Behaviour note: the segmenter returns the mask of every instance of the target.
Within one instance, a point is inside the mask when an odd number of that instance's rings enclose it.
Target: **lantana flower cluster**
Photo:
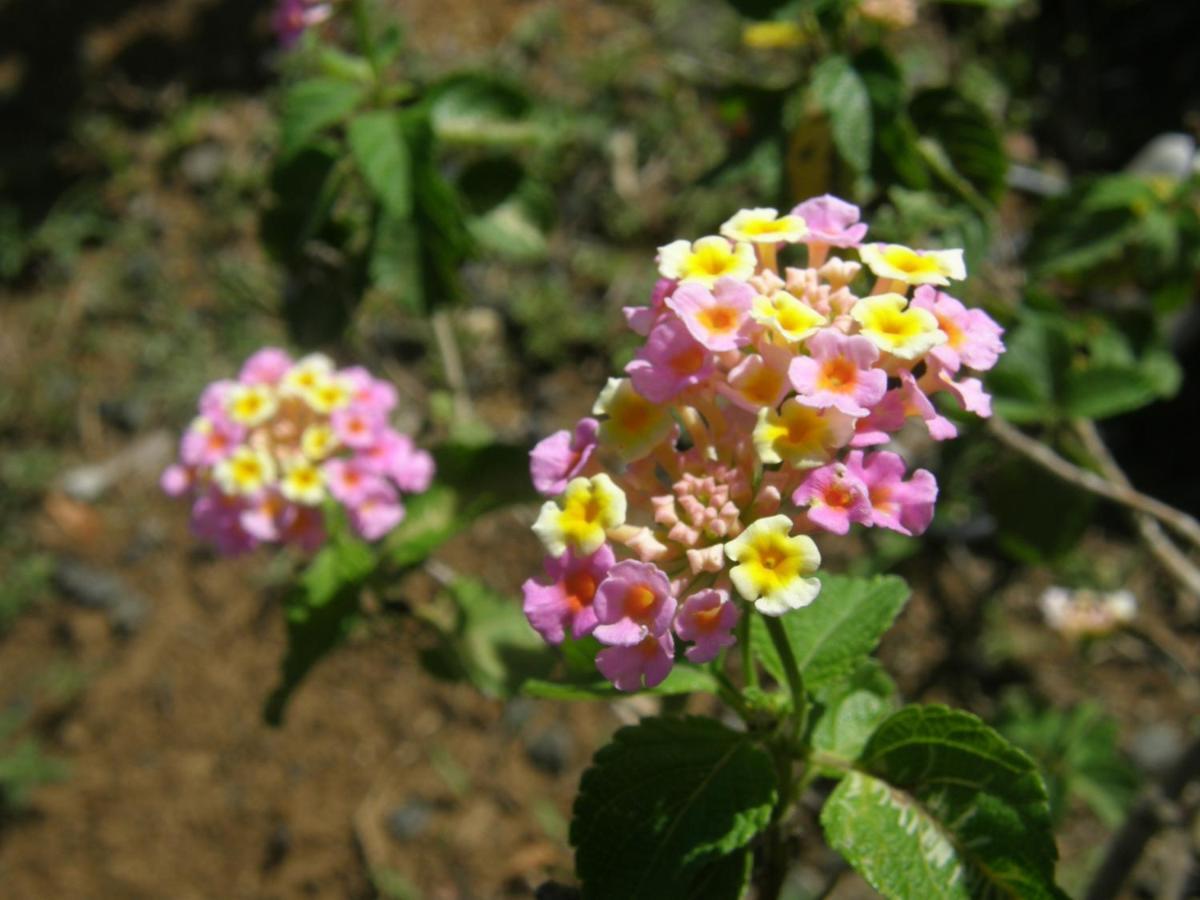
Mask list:
[[[812,603],[820,593],[818,536],[846,534],[854,524],[919,535],[932,519],[938,488],[931,472],[910,471],[899,454],[881,447],[911,420],[939,441],[955,437],[958,429],[935,405],[932,396],[943,393],[968,412],[988,417],[991,402],[976,374],[991,368],[1003,350],[1002,330],[984,311],[968,308],[944,289],[966,276],[962,250],[922,251],[894,244],[868,243],[858,207],[830,195],[805,201],[784,216],[771,209],[743,209],[722,225],[719,234],[659,247],[659,279],[648,307],[625,308],[628,326],[645,339],[622,377],[609,379],[588,418],[541,441],[531,453],[531,479],[547,499],[533,527],[548,552],[545,581],[530,579],[524,584],[524,610],[532,626],[550,643],[592,635],[606,646],[596,656],[597,668],[622,691],[655,686],[671,672],[679,641],[688,660],[706,663],[735,642],[735,627],[751,606],[763,615],[779,616]]]
[[[161,485],[168,494],[193,498],[192,529],[224,555],[249,551],[264,543],[286,543],[313,551],[325,541],[325,507],[331,503],[343,506],[356,533],[369,541],[381,538],[405,518],[402,494],[424,492],[435,474],[432,456],[389,425],[389,415],[398,403],[395,389],[360,367],[337,369],[330,358],[317,353],[295,360],[279,348],[261,348],[245,362],[236,380],[221,380],[207,386],[199,400],[199,413],[182,436],[179,461],[164,472]]]

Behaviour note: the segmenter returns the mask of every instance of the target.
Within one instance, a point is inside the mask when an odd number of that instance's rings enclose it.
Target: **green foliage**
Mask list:
[[[595,639],[586,638],[578,641],[565,640],[562,651],[562,662],[554,680],[530,679],[521,686],[522,692],[530,696],[556,700],[610,700],[624,695],[599,675],[595,666],[595,656],[603,648]],[[665,696],[695,693],[717,693],[718,687],[715,677],[706,669],[681,661],[676,664],[666,679],[654,688],[645,689],[642,693]]]
[[[328,77],[306,79],[290,87],[284,96],[281,119],[281,150],[285,159],[294,155],[306,146],[322,131],[341,122],[363,103],[368,92],[366,87],[354,81]]]
[[[743,849],[768,823],[778,795],[772,758],[749,737],[706,718],[651,718],[617,732],[612,742],[598,752],[591,767],[584,773],[574,808],[570,834],[585,898],[628,898],[736,900],[744,888],[749,863]]]
[[[437,625],[438,645],[422,653],[422,661],[426,668],[440,677],[466,679],[483,693],[493,697],[513,696],[525,681],[548,673],[555,663],[554,655],[541,638],[530,628],[516,599],[493,591],[478,581],[459,577],[448,588],[454,602],[451,622]]]
[[[28,806],[32,792],[39,786],[59,781],[67,777],[68,769],[64,763],[45,754],[37,740],[31,737],[18,737],[17,732],[24,723],[24,716],[16,712],[0,713],[0,823],[8,815],[21,812]]]
[[[1031,564],[1048,563],[1059,559],[1074,548],[1092,521],[1096,503],[1095,497],[1057,478],[1028,460],[1012,458],[1005,461],[989,473],[982,490],[988,509],[996,519],[999,544],[1003,550],[1016,559]]]
[[[816,691],[814,698],[820,710],[812,734],[812,744],[815,749],[843,759],[856,759],[868,740],[880,724],[897,710],[896,687],[891,679],[875,660],[866,660],[847,678],[831,682]],[[826,768],[821,768],[822,774],[831,775],[836,773]]]
[[[994,394],[996,412],[1014,422],[1051,424],[1070,417],[1100,419],[1130,411],[1174,394],[1182,381],[1179,367],[1157,334],[1158,328],[1149,309],[1105,316],[1093,313],[1071,315],[1057,305],[1040,310],[1024,309],[1007,339],[1007,351],[986,380]]]
[[[816,601],[809,606],[791,612],[780,619],[808,689],[817,688],[854,672],[871,652],[908,600],[910,590],[900,578],[889,576],[861,579],[836,575],[821,575],[822,590]],[[756,655],[766,670],[781,684],[786,680],[783,665],[760,617],[752,618],[752,640]]]
[[[1121,822],[1134,798],[1138,785],[1137,772],[1117,747],[1117,724],[1095,703],[1084,703],[1065,710],[1036,707],[1026,695],[1010,695],[1006,700],[1003,715],[997,727],[1007,737],[1037,760],[1045,777],[1052,819],[1058,823],[1066,815],[1068,800],[1075,799],[1084,802],[1107,827],[1115,827]]]
[[[862,78],[845,56],[836,55],[825,58],[813,69],[811,88],[818,102],[831,120],[833,141],[840,155],[859,172],[867,170],[870,164],[873,133],[869,94]]]
[[[412,213],[412,195],[409,151],[398,117],[390,111],[378,110],[361,114],[350,121],[347,133],[349,148],[361,175],[376,199],[388,215],[402,220]]]
[[[5,576],[0,582],[0,634],[4,631],[19,615],[43,597],[49,585],[54,566],[54,559],[47,554],[36,553],[21,556],[5,566]]]
[[[280,683],[268,698],[264,708],[264,720],[273,725],[281,724],[285,710],[293,692],[314,665],[346,637],[358,619],[360,595],[363,586],[376,567],[376,556],[370,546],[349,535],[343,525],[315,556],[283,599],[287,628],[288,647],[282,666]]]
[[[282,665],[281,681],[267,701],[264,716],[272,725],[280,722],[292,693],[317,662],[343,641],[360,618],[360,596],[368,583],[387,584],[426,560],[435,550],[481,515],[504,505],[529,499],[534,495],[528,483],[526,451],[509,445],[448,443],[434,450],[439,482],[424,493],[406,499],[406,519],[376,547],[351,536],[347,525],[333,509],[327,514],[331,535],[283,599],[288,625],[288,650]],[[552,659],[525,622],[518,604],[506,597],[499,597],[474,584],[466,582],[453,588],[460,605],[459,619],[442,629],[443,647],[439,672],[469,678],[490,693],[513,690],[524,678],[548,672]],[[508,669],[509,657],[524,654],[530,666]],[[541,654],[530,652],[536,643]]]
[[[906,708],[887,719],[871,736],[854,767],[838,784],[822,810],[821,821],[828,840],[874,888],[889,898],[937,897],[942,898],[1065,898],[1053,881],[1057,854],[1051,831],[1046,792],[1032,760],[970,714],[936,706]]]

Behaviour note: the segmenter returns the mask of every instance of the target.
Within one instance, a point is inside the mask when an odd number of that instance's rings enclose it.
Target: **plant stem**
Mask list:
[[[786,634],[778,617],[764,616],[768,632],[782,663],[793,703],[793,736],[798,743],[802,741],[807,730],[808,708],[808,699],[801,673]]]
[[[741,655],[743,685],[748,688],[758,686],[758,674],[751,643],[751,621],[752,611],[748,606],[739,624],[739,644]]]
[[[379,84],[381,72],[371,22],[370,10],[368,6],[369,0],[353,0],[352,9],[356,35],[362,53],[366,58],[374,75],[377,88]]]

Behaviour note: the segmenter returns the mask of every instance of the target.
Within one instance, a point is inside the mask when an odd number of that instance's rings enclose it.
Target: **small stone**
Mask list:
[[[433,811],[431,806],[425,801],[419,798],[411,798],[402,805],[391,811],[386,818],[386,824],[389,832],[397,841],[407,841],[417,837],[426,830],[431,819]]]
[[[136,632],[146,619],[150,606],[149,602],[116,575],[76,560],[60,559],[55,566],[53,581],[57,589],[70,599],[83,607],[106,612],[112,628],[119,633],[127,635]]]
[[[536,702],[526,697],[514,697],[505,704],[502,714],[502,722],[506,730],[513,733],[520,732],[531,719],[537,708]]]
[[[1161,775],[1175,763],[1183,749],[1183,737],[1178,728],[1170,724],[1161,722],[1146,725],[1134,735],[1129,748],[1130,754],[1138,766],[1150,776]]]
[[[563,773],[569,764],[572,748],[572,741],[569,733],[561,725],[554,725],[531,739],[526,748],[526,755],[534,767],[548,774],[557,776]]]

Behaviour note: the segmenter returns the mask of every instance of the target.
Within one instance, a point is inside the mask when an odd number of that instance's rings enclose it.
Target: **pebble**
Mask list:
[[[389,832],[397,841],[407,841],[419,836],[426,830],[432,817],[433,809],[427,802],[419,798],[411,798],[403,804],[387,814],[386,823]]]
[[[526,756],[534,767],[548,774],[557,776],[563,773],[569,764],[572,748],[572,740],[570,735],[562,725],[552,725],[531,739],[526,746]]]
[[[149,613],[150,605],[147,600],[116,575],[79,561],[65,558],[57,561],[53,575],[53,581],[58,590],[80,606],[106,612],[111,626],[118,633],[129,635],[139,630]]]

